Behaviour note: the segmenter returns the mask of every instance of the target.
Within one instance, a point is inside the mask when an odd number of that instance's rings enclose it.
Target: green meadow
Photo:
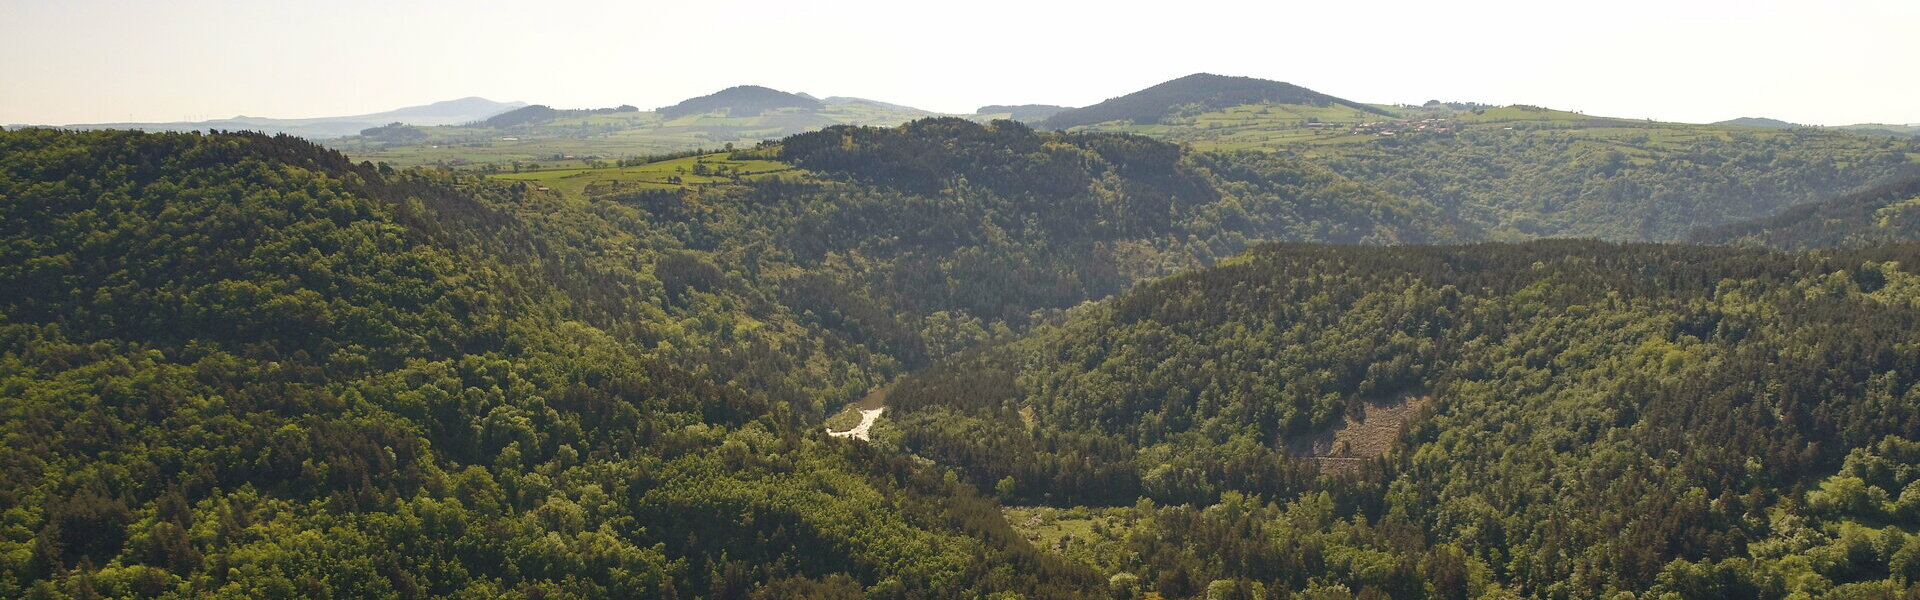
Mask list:
[[[571,196],[582,196],[655,189],[667,189],[728,184],[776,176],[805,177],[805,172],[778,161],[755,159],[731,159],[729,153],[714,153],[666,160],[633,166],[619,167],[549,169],[495,174],[493,178],[509,181],[521,181],[549,188]]]

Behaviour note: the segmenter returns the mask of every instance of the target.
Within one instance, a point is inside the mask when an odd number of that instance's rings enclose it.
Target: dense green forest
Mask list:
[[[856,346],[797,334],[806,327],[748,297],[694,291],[723,277],[701,260],[669,252],[630,272],[617,267],[642,258],[608,222],[569,222],[595,213],[520,190],[426,173],[388,173],[292,138],[29,131],[0,133],[0,287],[0,376],[0,516],[0,596],[45,598],[136,597],[698,597],[795,596],[972,597],[995,591],[1083,587],[1089,577],[1012,539],[992,504],[898,456],[818,435],[816,409],[793,403],[794,390],[827,390],[887,362]],[[787,379],[761,382],[738,365],[756,364]]]
[[[738,153],[741,157],[774,158],[804,169],[808,177],[749,180],[736,185],[674,190],[601,190],[583,201],[595,211],[618,214],[623,228],[644,228],[676,251],[663,278],[670,289],[739,291],[787,308],[813,328],[834,334],[908,367],[991,337],[1022,330],[1038,310],[1061,309],[1123,291],[1134,282],[1208,264],[1264,239],[1362,243],[1426,242],[1468,236],[1428,205],[1385,194],[1311,165],[1263,154],[1194,155],[1169,144],[1135,136],[1041,133],[1009,120],[983,125],[952,118],[921,120],[899,128],[836,127],[791,137],[776,145]]]
[[[1264,152],[1202,153],[1136,135],[1042,132],[1015,122],[926,119],[895,128],[831,127],[733,153],[786,171],[668,188],[588,186],[579,194],[444,171],[359,163],[300,139],[240,133],[0,132],[0,322],[0,597],[1050,598],[1639,597],[1893,596],[1920,572],[1916,334],[1920,247],[1886,246],[1811,255],[1744,249],[1572,242],[1431,247],[1498,235],[1454,198],[1347,177],[1363,164]],[[1407,430],[1376,455],[1317,457],[1311,442],[1405,398]],[[827,438],[823,417],[874,389],[887,389],[888,414],[871,443]],[[1797,194],[1879,172],[1887,161],[1855,161],[1831,178],[1781,174]]]
[[[1316,163],[1401,196],[1423,199],[1501,238],[1586,237],[1620,241],[1681,241],[1697,228],[1717,226],[1770,215],[1790,206],[1826,200],[1910,169],[1920,150],[1920,140],[1804,129],[1744,132],[1686,130],[1651,127],[1636,130],[1632,122],[1592,119],[1584,128],[1520,122],[1506,128],[1474,128],[1445,133],[1414,133],[1316,151]]]
[[[1920,169],[1910,169],[1907,176],[1890,178],[1861,190],[1828,200],[1795,206],[1772,216],[1695,231],[1690,241],[1705,243],[1755,245],[1784,249],[1806,249],[1865,245],[1879,243],[1920,240]]]
[[[1815,255],[1723,248],[1554,241],[1512,245],[1369,248],[1301,245],[1266,245],[1216,267],[1151,283],[1111,302],[1074,309],[1064,323],[906,378],[888,396],[898,426],[878,442],[954,467],[965,481],[1010,503],[1115,508],[1068,511],[1083,528],[1050,545],[1126,587],[1174,596],[1240,597],[1259,589],[1270,597],[1383,597],[1684,598],[1905,597],[1920,571],[1920,483],[1915,483],[1920,419],[1920,245]],[[1408,397],[1429,398],[1386,454],[1337,470],[1294,444],[1374,405]]]
[[[1133,133],[1207,150],[1252,149],[1292,154],[1393,194],[1426,202],[1495,239],[1511,241],[1547,237],[1595,238],[1616,241],[1683,241],[1697,228],[1720,226],[1773,215],[1790,206],[1824,201],[1911,170],[1920,157],[1920,140],[1872,130],[1756,127],[1745,123],[1700,125],[1599,117],[1528,105],[1498,106],[1431,101],[1421,106],[1361,105],[1276,81],[1199,74],[1177,79],[1085,108],[1060,112],[1042,123],[1046,128]]]
[[[805,590],[831,597],[973,597],[1003,590],[1045,596],[1097,587],[1090,570],[1037,553],[970,487],[904,457],[818,434],[823,413],[929,358],[1024,327],[1035,311],[1074,305],[1271,237],[1363,241],[1447,239],[1417,206],[1300,164],[1258,155],[1197,158],[1141,137],[1044,135],[1010,122],[987,127],[950,119],[899,130],[827,130],[766,150],[813,170],[811,179],[576,198],[442,171],[392,171],[282,136],[0,131],[0,286],[19,291],[0,300],[0,385],[7,445],[0,463],[0,512],[6,519],[0,595],[40,597],[156,596],[309,597],[790,597]],[[969,139],[959,150],[913,154],[949,137]]]

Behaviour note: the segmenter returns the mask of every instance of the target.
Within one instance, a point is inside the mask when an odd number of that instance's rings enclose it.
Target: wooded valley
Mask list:
[[[1106,130],[1090,117],[1139,108],[1127,103],[1061,117],[1065,132],[1016,121],[929,117],[894,126],[832,125],[752,145],[521,174],[376,164],[299,138],[242,132],[0,130],[0,453],[0,596],[26,598],[1913,598],[1920,573],[1920,197],[1913,180],[1920,139],[1833,131],[1724,129],[1662,138],[1595,125],[1491,127],[1267,148],[1210,148]],[[887,407],[866,439],[828,437],[828,418],[862,397]],[[1238,88],[1211,97],[1377,112],[1299,87],[1283,98]]]

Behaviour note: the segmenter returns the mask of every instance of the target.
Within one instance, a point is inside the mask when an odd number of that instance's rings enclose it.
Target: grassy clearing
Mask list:
[[[1013,529],[1036,547],[1109,573],[1126,571],[1131,566],[1118,559],[1127,555],[1126,547],[1129,535],[1140,523],[1141,516],[1132,507],[1076,507],[1070,508],[1034,507],[1005,507],[1002,512]]]
[[[383,148],[359,145],[351,138],[331,143],[356,161],[365,160],[388,163],[399,167],[416,166],[441,166],[459,169],[478,169],[486,165],[496,165],[504,169],[516,162],[526,165],[537,164],[550,167],[563,165],[586,166],[596,160],[607,161],[700,148],[720,148],[730,140],[717,140],[700,132],[663,132],[655,130],[628,130],[593,135],[588,137],[534,137],[529,134],[508,134],[486,131],[433,143]]]
[[[568,195],[583,196],[651,189],[676,189],[686,187],[729,184],[776,176],[806,177],[805,172],[778,161],[753,159],[737,160],[728,158],[728,153],[705,154],[627,167],[549,169],[491,175],[496,179],[527,182],[557,190]]]
[[[852,407],[848,406],[825,421],[826,428],[831,431],[844,432],[857,426],[863,418],[860,412]]]

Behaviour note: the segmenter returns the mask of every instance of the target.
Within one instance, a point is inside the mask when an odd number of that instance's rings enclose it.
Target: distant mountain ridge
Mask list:
[[[817,110],[825,104],[811,97],[777,90],[757,85],[742,85],[728,88],[712,94],[691,98],[674,105],[660,108],[656,111],[664,118],[675,119],[687,116],[724,110],[729,116],[756,116],[770,110],[785,108],[799,108],[805,110]]]
[[[1891,135],[1920,137],[1920,124],[1899,124],[1865,123],[1838,127],[1838,129],[1866,134]]]
[[[1153,123],[1181,112],[1203,112],[1250,104],[1270,103],[1321,106],[1340,105],[1371,113],[1387,115],[1386,110],[1322,93],[1288,83],[1254,78],[1196,73],[1086,107],[1061,111],[1040,122],[1046,128],[1061,129],[1127,119],[1139,123]]]
[[[285,134],[314,139],[336,138],[359,134],[363,130],[395,123],[420,126],[455,125],[483,120],[496,115],[527,106],[525,102],[498,102],[479,97],[468,97],[375,113],[345,116],[302,118],[271,118],[240,115],[231,118],[202,121],[160,122],[132,122],[58,125],[64,129],[90,130],[101,129],[127,129],[149,131],[249,130],[272,134]]]
[[[1743,126],[1777,128],[1789,128],[1806,127],[1804,125],[1771,118],[1757,117],[1743,117],[1714,123],[1711,125],[1732,126]]]
[[[1005,114],[1008,119],[1024,122],[1031,122],[1042,121],[1064,111],[1073,109],[1064,106],[1037,104],[1026,104],[1024,105],[991,105],[983,106],[976,110],[976,115],[982,117]]]
[[[856,104],[865,104],[893,110],[925,113],[930,114],[934,113],[910,106],[863,98],[840,96],[833,96],[820,100],[823,105]]]
[[[495,115],[477,123],[478,124],[497,129],[503,129],[517,126],[543,123],[562,118],[583,116],[595,114],[608,114],[620,112],[638,112],[637,108],[630,105],[624,105],[614,108],[588,109],[554,109],[545,105],[532,105]]]
[[[440,127],[370,126],[356,135],[329,140],[327,145],[352,154],[355,158],[401,166],[435,165],[458,168],[473,165],[537,164],[573,160],[589,164],[595,161],[677,153],[696,149],[747,146],[836,125],[896,126],[917,119],[948,115],[873,99],[845,96],[820,97],[754,85],[739,85],[651,110],[625,105],[612,108],[563,109],[541,104],[525,106],[483,118]]]

